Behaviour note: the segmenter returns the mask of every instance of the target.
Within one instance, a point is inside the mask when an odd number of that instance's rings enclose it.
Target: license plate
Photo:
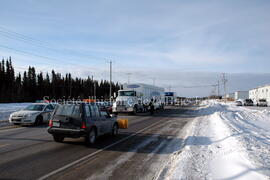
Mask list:
[[[124,107],[118,107],[117,110],[122,111],[126,110],[126,108]]]
[[[58,122],[53,122],[53,126],[56,127],[60,127],[60,123]]]

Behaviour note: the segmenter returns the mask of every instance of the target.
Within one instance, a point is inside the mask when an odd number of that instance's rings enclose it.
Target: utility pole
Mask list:
[[[128,79],[128,85],[130,82],[130,77],[132,73],[127,73]]]
[[[71,74],[68,75],[69,81],[69,87],[70,85],[69,92],[69,96],[71,100],[72,96],[72,79]]]
[[[96,100],[96,82],[94,82],[94,97]]]
[[[110,88],[109,97],[111,103],[112,91],[112,61],[110,60],[109,64],[110,62]]]
[[[93,88],[93,98],[96,99],[96,84],[93,78],[93,74],[92,76]]]
[[[93,89],[93,94],[92,95],[94,99],[94,85],[93,74],[92,76],[91,79],[92,77]]]
[[[72,96],[72,80],[70,78],[70,99]]]
[[[225,74],[226,73],[222,73],[222,82],[224,87],[225,99],[225,104],[226,102],[226,96],[227,92],[226,85],[228,81]]]
[[[218,79],[218,94],[217,94],[219,98],[220,93],[220,89],[219,85],[220,87],[219,81]]]
[[[155,82],[156,78],[153,78],[153,86],[155,86]]]

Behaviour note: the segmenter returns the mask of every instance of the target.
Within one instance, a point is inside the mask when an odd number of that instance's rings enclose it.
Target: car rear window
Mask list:
[[[94,117],[100,117],[100,113],[99,108],[97,105],[93,104],[89,107],[91,107],[91,115]]]
[[[86,117],[90,117],[91,116],[90,109],[89,105],[86,105],[84,106],[85,110],[85,115]]]
[[[81,111],[80,109],[80,105],[66,104],[64,105],[58,105],[56,109],[55,115],[62,116],[69,116],[79,118],[80,116]]]
[[[103,106],[104,107],[100,107],[100,113],[103,118],[103,116],[107,117],[109,115],[105,107]]]

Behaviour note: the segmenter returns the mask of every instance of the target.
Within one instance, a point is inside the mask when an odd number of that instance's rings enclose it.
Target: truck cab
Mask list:
[[[156,86],[144,84],[142,83],[138,83],[136,84],[125,84],[123,85],[123,89],[118,91],[118,95],[116,99],[116,101],[113,105],[113,113],[123,112],[124,113],[131,113],[135,114],[138,112],[143,112],[147,111],[148,108],[149,110],[149,105],[150,101],[153,101],[153,104],[155,109],[159,109],[163,107],[164,101],[164,89]]]
[[[113,105],[113,112],[125,112],[132,113],[136,114],[136,113],[139,109],[139,101],[137,96],[137,92],[133,90],[119,90],[118,93],[118,97],[117,95],[116,101]]]

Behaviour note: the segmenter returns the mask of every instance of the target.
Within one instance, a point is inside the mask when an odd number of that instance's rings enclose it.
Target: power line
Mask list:
[[[59,52],[59,50],[54,49],[48,46],[33,42],[34,41],[30,41],[27,39],[22,38],[7,34],[4,34],[0,29],[0,35],[13,40],[21,41],[21,42],[36,46],[43,48],[45,48],[52,51]]]
[[[45,59],[52,60],[53,62],[58,61],[60,61],[61,62],[61,60],[45,56],[32,53],[31,53],[24,51],[13,48],[6,46],[0,45],[1,48],[2,46],[2,48],[10,50],[15,51],[22,54],[27,55],[33,56]],[[75,65],[77,64],[70,63],[70,64]],[[63,63],[67,63],[63,61],[62,62]]]
[[[196,88],[209,87],[214,87],[219,85],[217,84],[209,84],[205,85],[201,85],[187,86],[181,86],[183,85],[175,86],[170,86],[175,88],[177,88],[175,87],[184,88]]]
[[[51,44],[45,41],[42,41],[38,39],[33,38],[29,36],[24,35],[14,31],[8,29],[0,26],[0,29],[2,29],[2,32],[8,34],[16,36],[20,38],[32,41],[38,42],[44,44],[50,45]]]
[[[1,30],[0,31],[0,35],[13,40],[21,41],[21,42],[35,46],[35,47],[44,48],[48,50],[53,51],[59,54],[64,54],[65,52],[54,48],[53,49],[51,45],[49,46],[43,44],[37,43],[33,41],[30,40],[30,42],[28,39],[22,38],[8,34],[3,34]],[[71,56],[78,57],[74,55],[74,53],[78,55],[83,56],[87,58],[98,59],[98,60],[100,59],[104,59],[99,57],[98,57],[90,55],[91,56],[84,54],[80,53],[71,51],[69,50],[64,50],[73,54],[71,54]]]
[[[14,31],[12,31],[6,28],[0,27],[0,35],[5,37],[11,39],[19,41],[43,48],[45,48],[48,50],[49,50],[62,54],[67,53],[57,49],[51,47],[53,46],[49,43],[38,39],[32,38],[32,37],[21,34]],[[98,59],[96,60],[104,59],[104,58],[91,55],[90,56],[85,54],[80,53],[68,50],[66,50],[64,51],[70,52],[72,56],[76,57],[78,57],[73,54],[76,54],[82,56],[84,56],[85,58]]]

